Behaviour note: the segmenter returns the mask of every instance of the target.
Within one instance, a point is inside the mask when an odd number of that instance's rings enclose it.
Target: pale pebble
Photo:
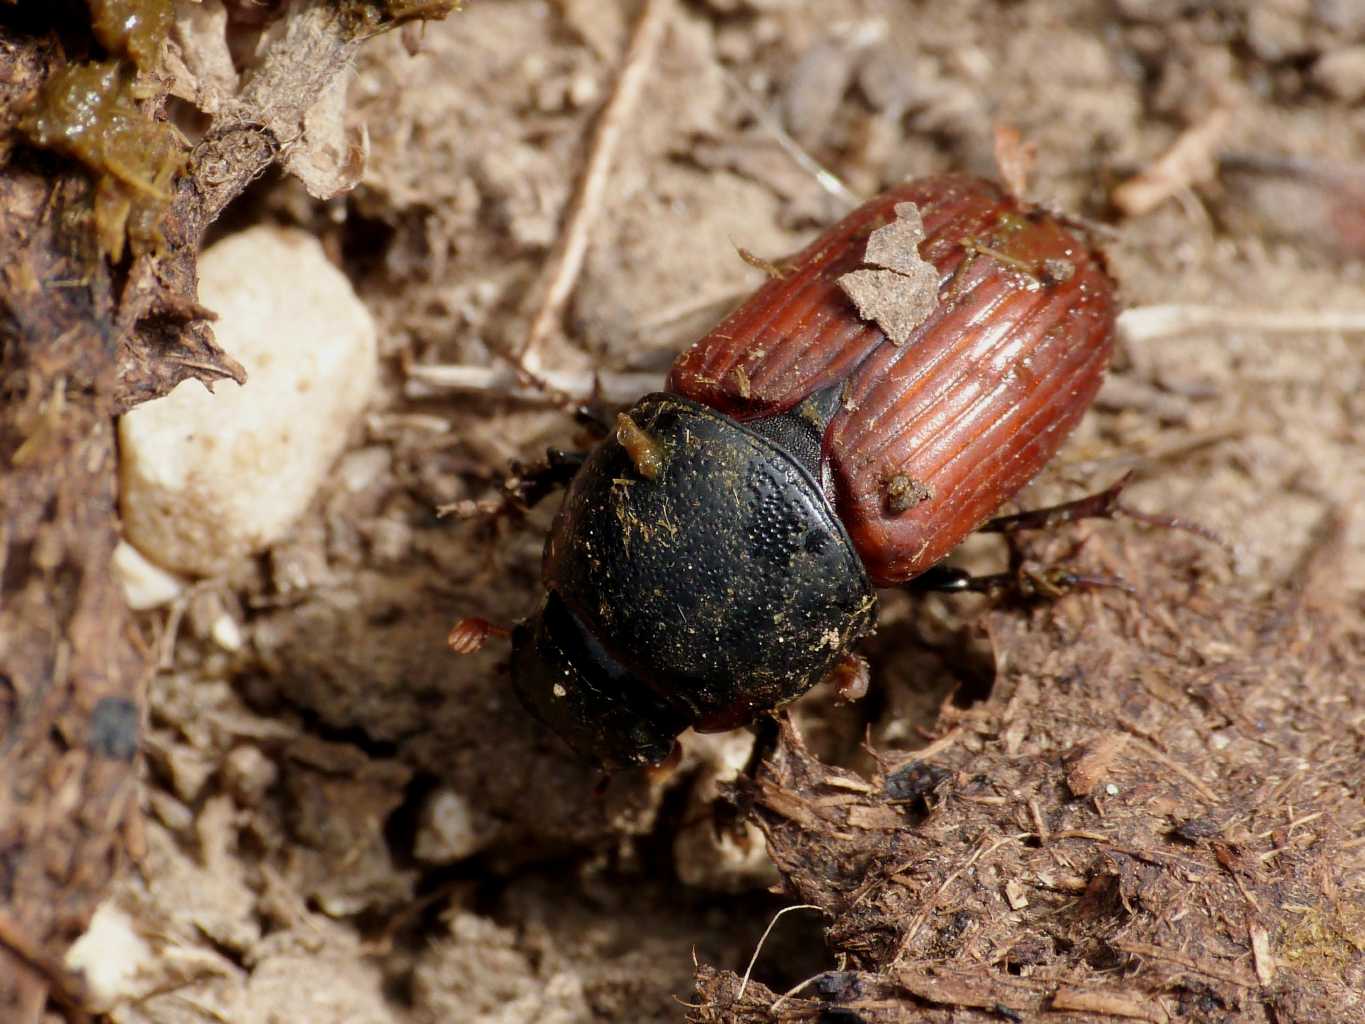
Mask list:
[[[261,226],[233,235],[204,251],[199,262],[201,303],[220,314],[213,327],[220,345],[247,368],[248,384],[219,383],[211,395],[198,381],[184,381],[171,394],[134,409],[121,419],[121,503],[126,537],[148,558],[168,569],[199,575],[216,575],[281,538],[305,510],[345,445],[351,428],[372,394],[376,377],[377,328],[345,276],[328,261],[318,240],[298,230]]]

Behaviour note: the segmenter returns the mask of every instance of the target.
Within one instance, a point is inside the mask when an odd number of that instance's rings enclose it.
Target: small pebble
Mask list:
[[[236,234],[206,250],[199,261],[201,302],[220,316],[212,325],[220,345],[247,368],[247,385],[219,382],[212,394],[198,381],[184,381],[171,394],[133,409],[120,421],[121,505],[126,537],[144,555],[164,568],[189,574],[214,575],[277,541],[304,512],[346,443],[349,432],[371,396],[377,375],[375,324],[344,275],[328,261],[318,240],[302,232],[262,226]]]
[[[1365,99],[1365,44],[1339,49],[1323,55],[1313,64],[1312,79],[1319,87],[1344,103],[1355,103]]]
[[[65,960],[66,968],[77,973],[84,982],[82,994],[86,1010],[99,1013],[112,1009],[115,1004],[135,994],[140,976],[149,971],[155,960],[154,953],[138,932],[133,920],[110,901],[99,906],[85,931],[68,950]]]
[[[121,540],[114,551],[112,565],[115,576],[121,585],[129,605],[134,611],[142,611],[169,603],[183,593],[187,580],[160,567],[150,561],[131,545]]]
[[[240,805],[249,807],[260,803],[268,789],[275,784],[278,777],[278,766],[256,746],[243,745],[235,748],[228,754],[223,763],[223,773],[226,786]]]
[[[475,808],[460,794],[449,788],[444,788],[433,793],[422,810],[414,850],[415,857],[424,862],[436,864],[450,863],[464,859],[480,851],[495,838],[496,823]]]

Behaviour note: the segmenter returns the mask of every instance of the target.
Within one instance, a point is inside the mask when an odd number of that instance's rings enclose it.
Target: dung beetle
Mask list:
[[[1024,204],[992,182],[946,175],[904,183],[861,206],[780,267],[754,295],[675,361],[663,392],[646,396],[617,419],[616,428],[573,472],[543,553],[544,599],[512,632],[511,680],[525,707],[580,754],[608,768],[664,762],[683,729],[728,730],[800,695],[849,662],[854,646],[875,628],[877,590],[922,578],[931,589],[970,589],[969,579],[936,564],[1036,475],[1073,429],[1098,390],[1114,344],[1115,290],[1099,252],[1061,218]],[[928,265],[930,309],[898,344],[880,319],[866,320],[839,279],[867,266],[869,237],[901,215],[913,203],[923,227],[916,255]]]

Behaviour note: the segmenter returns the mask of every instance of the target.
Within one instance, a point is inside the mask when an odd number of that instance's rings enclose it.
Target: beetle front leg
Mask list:
[[[588,453],[549,448],[544,459],[529,467],[513,464],[513,475],[503,483],[504,494],[524,509],[530,509],[555,491],[567,487],[582,466]]]
[[[566,451],[555,448],[549,448],[544,459],[528,466],[513,462],[510,475],[503,481],[500,497],[477,501],[463,500],[441,507],[438,511],[442,514],[450,514],[460,518],[496,517],[523,513],[531,509],[546,497],[569,484],[587,458],[587,453]]]

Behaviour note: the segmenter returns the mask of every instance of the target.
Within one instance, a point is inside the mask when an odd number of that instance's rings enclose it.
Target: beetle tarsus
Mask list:
[[[597,441],[604,440],[611,433],[611,417],[608,404],[603,399],[601,393],[601,377],[593,376],[593,393],[589,401],[578,405],[573,411],[573,420]]]
[[[502,482],[501,493],[498,497],[479,500],[464,500],[438,507],[438,514],[451,515],[461,519],[484,519],[523,515],[545,498],[568,485],[587,457],[584,452],[572,452],[550,447],[545,458],[529,466],[513,462],[509,476]]]
[[[779,715],[786,712],[774,712],[758,716],[750,726],[756,738],[745,766],[740,773],[740,777],[752,780],[756,779],[760,767],[777,749],[780,737]]]
[[[531,509],[549,495],[569,485],[586,459],[587,453],[549,448],[544,459],[528,467],[514,465],[514,474],[504,482],[503,489],[510,502],[523,509]]]

